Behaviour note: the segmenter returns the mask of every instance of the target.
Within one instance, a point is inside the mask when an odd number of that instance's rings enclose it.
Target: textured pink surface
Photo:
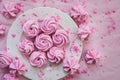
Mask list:
[[[80,0],[2,0],[2,2],[0,2],[0,10],[2,9],[3,3],[5,3],[7,1],[11,1],[20,2],[24,5],[22,9],[25,11],[36,7],[45,6],[53,7],[61,9],[63,11],[67,12],[69,11],[71,6],[75,4],[81,4],[86,10],[90,15],[89,18],[89,22],[92,32],[87,42],[86,40],[84,43],[84,48],[83,52],[87,49],[93,48],[100,52],[101,58],[99,63],[95,65],[87,65],[84,61],[84,59],[81,59],[80,63],[81,65],[81,74],[76,74],[78,75],[67,77],[71,79],[67,79],[69,80],[119,80],[120,78],[119,73],[120,75],[120,65],[119,61],[120,57],[120,47],[119,49],[120,41],[120,37],[119,32],[120,34],[120,27],[119,29],[120,23],[120,4],[119,6],[120,0]],[[15,19],[7,19],[0,14],[0,23],[2,23],[8,26],[7,31],[8,31],[12,23]],[[5,36],[0,36],[0,46],[0,50],[6,50],[6,40],[7,32]],[[7,72],[8,71],[4,69],[0,69],[0,80],[2,80],[3,74]],[[23,77],[19,80],[24,80]],[[54,6],[53,4],[54,2]],[[26,78],[25,80],[27,80]],[[40,2],[37,2],[38,1]],[[84,57],[84,54],[83,55]]]

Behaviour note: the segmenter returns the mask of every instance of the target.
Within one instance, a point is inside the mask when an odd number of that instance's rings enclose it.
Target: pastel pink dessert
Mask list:
[[[2,14],[7,18],[15,18],[20,12],[21,11],[21,7],[22,7],[20,3],[17,3],[9,2],[5,4],[4,3],[3,11],[2,9]]]
[[[100,55],[96,50],[92,49],[91,50],[87,50],[85,55],[85,59],[88,64],[94,64],[98,62],[100,57]]]
[[[70,15],[73,19],[78,25],[85,23],[88,17],[88,13],[85,11],[81,5],[76,5],[72,7],[70,11]]]
[[[61,29],[59,31],[58,29],[52,37],[53,41],[55,46],[60,47],[66,46],[69,42],[69,39],[68,34],[65,30]]]
[[[41,27],[40,27],[42,31],[46,34],[51,34],[55,32],[59,25],[58,24],[58,18],[56,16],[52,16],[50,17],[46,17],[41,24]]]
[[[4,80],[19,80],[19,78],[9,73],[4,75]]]
[[[40,22],[36,20],[31,20],[33,19],[29,20],[27,20],[24,24],[23,22],[22,28],[26,36],[31,37],[29,38],[34,38],[35,37],[41,32],[40,27]]]
[[[13,74],[19,74],[19,75],[23,74],[23,72],[27,71],[27,70],[24,64],[17,58],[15,58],[11,64],[9,66],[10,70],[11,68],[10,72]]]
[[[0,68],[5,68],[9,66],[12,61],[12,59],[8,54],[6,51],[0,51]]]
[[[34,51],[29,58],[29,61],[32,66],[36,67],[40,67],[44,66],[47,62],[47,59],[45,53],[40,51]]]
[[[33,42],[29,40],[25,39],[23,39],[20,43],[19,41],[18,47],[19,51],[23,53],[22,54],[26,55],[30,55],[34,50],[35,49],[34,46]]]
[[[77,33],[79,38],[84,41],[85,40],[88,38],[91,32],[88,26],[80,26],[78,29],[78,33]]]
[[[52,47],[47,54],[48,60],[53,63],[57,63],[57,64],[61,62],[64,58],[65,56],[65,52],[60,48],[56,47]]]
[[[4,35],[6,30],[6,26],[2,24],[0,24],[0,35]]]
[[[80,66],[79,61],[73,58],[71,58],[69,59],[64,61],[63,66],[64,71],[69,72],[71,74],[73,74],[79,71]]]
[[[35,41],[35,45],[39,50],[43,51],[47,51],[53,46],[53,42],[50,36],[45,34],[40,34],[40,35],[36,37]]]

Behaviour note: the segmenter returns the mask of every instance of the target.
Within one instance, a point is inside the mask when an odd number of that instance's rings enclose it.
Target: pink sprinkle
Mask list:
[[[74,46],[73,49],[77,54],[79,50],[78,46]]]
[[[69,1],[65,0],[61,0],[61,2],[67,3]]]
[[[44,75],[44,74],[41,70],[38,75],[41,79]]]
[[[111,11],[107,11],[106,10],[105,15],[109,15],[115,13],[117,11],[113,10],[109,10]]]
[[[93,11],[93,14],[97,14],[97,10],[95,8]]]
[[[16,34],[11,34],[11,35],[14,39],[16,36]]]
[[[37,13],[32,13],[33,16],[38,17]]]
[[[101,45],[104,49],[105,45],[104,44]]]
[[[95,32],[96,28],[92,27],[90,31],[93,33]]]
[[[99,67],[103,67],[102,63],[101,65],[100,63]]]
[[[41,1],[44,3],[47,1],[45,0]]]
[[[84,69],[80,72],[83,73],[87,73],[88,71],[87,67],[86,69]]]
[[[22,16],[26,16],[24,13]]]
[[[39,1],[37,0],[31,0],[36,3],[37,2]]]
[[[56,76],[59,76],[59,74],[56,74]]]
[[[108,31],[108,34],[112,34],[110,33],[115,30],[115,26],[111,26],[113,25],[107,27]]]

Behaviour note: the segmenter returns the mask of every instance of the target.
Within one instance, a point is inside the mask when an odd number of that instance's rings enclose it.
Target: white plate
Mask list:
[[[19,58],[26,66],[28,70],[28,72],[25,72],[23,75],[28,78],[34,80],[57,80],[66,76],[69,73],[64,72],[63,68],[62,63],[58,65],[54,65],[54,64],[51,66],[50,67],[48,62],[48,65],[46,67],[42,68],[36,68],[31,66],[28,61],[27,58],[26,58],[23,56],[21,54],[18,50],[17,46],[16,46],[19,42],[21,38],[23,32],[20,25],[20,21],[27,18],[28,19],[38,19],[38,18],[42,19],[47,15],[51,16],[52,15],[58,15],[61,19],[59,23],[63,28],[70,31],[71,33],[69,37],[70,39],[70,43],[68,47],[67,45],[66,49],[65,47],[66,53],[65,59],[67,59],[72,56],[77,59],[79,60],[81,56],[82,50],[82,42],[76,37],[78,36],[73,33],[76,33],[77,29],[78,29],[76,24],[66,13],[62,12],[61,11],[54,8],[44,7],[38,7],[40,8],[35,8],[27,11],[19,16],[12,25],[9,31],[7,39],[7,44],[8,52],[10,52],[10,55],[14,57],[19,57]],[[79,48],[78,52],[75,52],[73,48],[71,48],[74,43],[74,46],[78,46]],[[41,70],[44,74],[41,78],[38,76],[38,74]],[[37,13],[38,17],[37,17],[32,14]]]

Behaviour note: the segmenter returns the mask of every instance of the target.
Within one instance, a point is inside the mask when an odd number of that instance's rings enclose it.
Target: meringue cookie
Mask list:
[[[63,63],[63,67],[64,71],[69,72],[71,73],[69,74],[73,74],[77,72],[78,70],[79,72],[80,64],[77,62],[79,61],[73,58],[71,58],[69,59],[64,61]]]
[[[26,36],[30,37],[31,38],[35,37],[41,32],[40,27],[40,23],[36,20],[29,20],[27,21],[23,24],[22,28]]]
[[[18,80],[20,79],[15,76],[9,73],[4,75],[4,80]]]
[[[52,47],[47,54],[48,60],[53,63],[60,63],[64,58],[65,53],[64,52],[63,50],[57,47]]]
[[[19,51],[23,53],[22,54],[26,55],[30,55],[34,50],[35,49],[34,46],[33,42],[29,40],[25,39],[23,39],[20,43],[19,41],[18,47]]]
[[[87,50],[85,55],[85,59],[88,64],[93,64],[97,63],[100,57],[100,55],[96,50],[92,49],[91,50]]]
[[[88,38],[91,32],[88,26],[80,26],[78,29],[78,33],[77,33],[79,38],[84,41],[85,40]]]
[[[5,68],[9,66],[12,61],[12,58],[7,54],[8,53],[4,51],[0,51],[0,68]]]
[[[35,41],[35,45],[39,50],[43,51],[47,51],[53,46],[53,42],[50,36],[49,35],[41,34],[40,35],[36,37]]]
[[[41,24],[41,27],[40,27],[42,31],[46,34],[51,34],[55,32],[59,25],[58,24],[58,20],[56,16],[53,16],[45,18]]]
[[[29,61],[32,66],[37,67],[41,67],[47,63],[47,59],[44,52],[36,51],[34,51],[29,58]]]
[[[53,36],[52,37],[53,41],[55,45],[55,46],[60,47],[62,47],[68,44],[69,42],[69,38],[67,32],[65,30],[61,29],[62,30],[57,30]]]
[[[4,35],[6,30],[6,26],[2,24],[0,24],[0,35]]]
[[[19,75],[23,74],[23,72],[27,71],[27,70],[24,64],[17,58],[15,58],[11,64],[9,66],[10,70],[11,68],[10,72],[14,74],[18,73]]]
[[[21,6],[20,3],[19,3],[7,2],[9,3],[4,4],[4,9],[3,7],[2,14],[7,18],[14,18],[19,14],[21,10]]]
[[[88,17],[88,13],[85,11],[81,5],[76,5],[72,7],[70,11],[70,15],[73,19],[78,25],[85,23]]]

